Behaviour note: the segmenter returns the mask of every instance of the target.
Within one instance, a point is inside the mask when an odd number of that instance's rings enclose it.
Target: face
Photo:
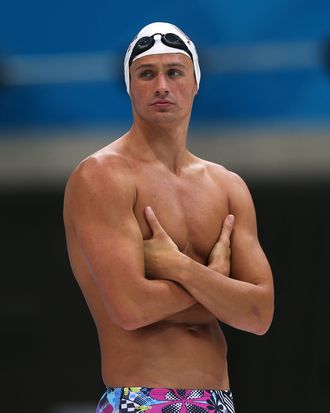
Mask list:
[[[149,55],[138,59],[133,62],[130,69],[130,77],[131,81],[130,88],[134,118],[148,121],[159,122],[183,121],[185,118],[189,120],[194,98],[197,92],[197,87],[194,74],[193,63],[189,57],[181,53],[170,53],[168,54]]]

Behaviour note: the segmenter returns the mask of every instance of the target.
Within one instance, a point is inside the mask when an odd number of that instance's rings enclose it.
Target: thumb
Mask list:
[[[160,224],[153,210],[150,206],[147,206],[145,209],[145,216],[151,230],[152,230],[153,236],[166,234],[165,233],[165,232],[161,225]]]

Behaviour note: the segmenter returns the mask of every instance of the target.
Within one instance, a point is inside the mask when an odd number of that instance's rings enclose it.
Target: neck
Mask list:
[[[174,173],[179,173],[181,169],[187,161],[189,153],[186,147],[189,120],[186,122],[182,122],[179,124],[171,125],[170,123],[164,124],[147,123],[140,120],[135,119],[132,127],[127,136],[130,142],[130,145],[134,145],[135,151],[140,156],[147,161],[152,162],[159,162],[163,164]]]

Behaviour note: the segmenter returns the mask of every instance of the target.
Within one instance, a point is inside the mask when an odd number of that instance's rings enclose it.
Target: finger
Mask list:
[[[225,218],[223,225],[219,239],[220,242],[230,243],[230,238],[234,225],[235,218],[234,215],[230,214]]]
[[[160,235],[166,234],[164,230],[160,224],[153,210],[150,206],[147,206],[145,209],[145,213],[146,219],[152,232],[154,236],[162,234]]]

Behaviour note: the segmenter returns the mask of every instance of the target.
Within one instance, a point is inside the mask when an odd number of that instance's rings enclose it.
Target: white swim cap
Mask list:
[[[124,69],[125,81],[128,94],[130,94],[130,76],[129,72],[130,64],[135,60],[144,56],[156,54],[175,53],[181,53],[186,55],[191,58],[193,62],[196,81],[198,91],[201,75],[197,52],[193,43],[179,28],[172,24],[160,22],[156,22],[148,25],[141,29],[140,31],[130,44],[127,50],[124,61]],[[131,57],[134,47],[142,37],[150,37],[154,39],[154,45],[152,39],[151,42],[152,46],[147,46],[146,50],[139,53],[131,59]],[[179,44],[177,48],[174,42],[171,41],[174,36],[169,36],[170,42],[167,42],[166,37],[162,36],[171,33],[181,38],[183,50]],[[171,43],[170,47],[165,43]]]

